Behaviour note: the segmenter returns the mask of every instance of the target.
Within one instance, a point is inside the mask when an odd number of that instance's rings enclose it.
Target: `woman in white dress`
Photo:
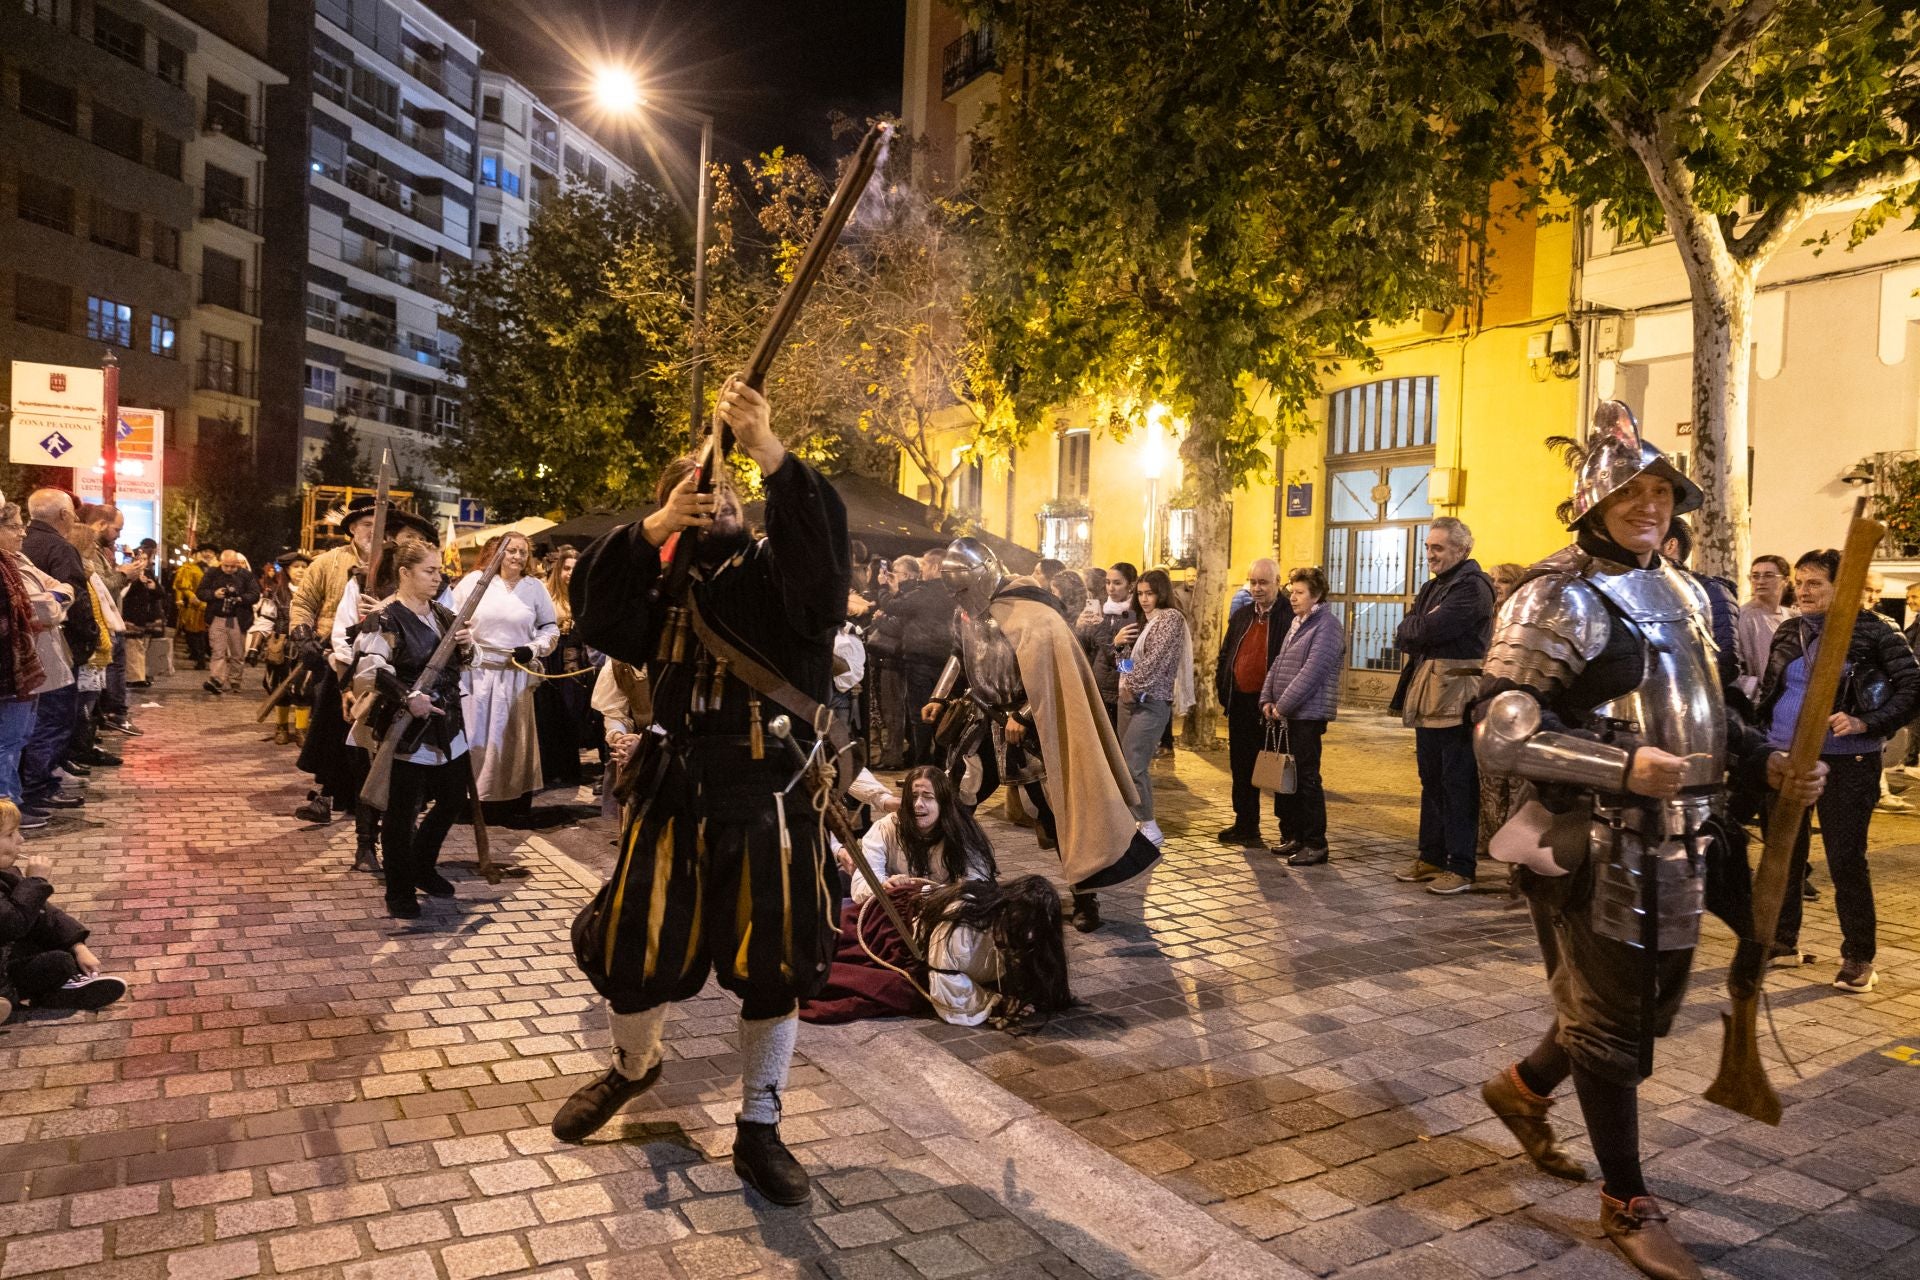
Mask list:
[[[886,889],[922,886],[927,889],[968,879],[992,880],[998,872],[989,840],[976,821],[958,804],[945,772],[927,765],[910,770],[903,783],[903,807],[878,819],[862,838],[860,852]],[[869,882],[848,863],[845,868],[851,879],[851,898],[859,904],[873,895]]]
[[[552,599],[542,584],[527,574],[532,549],[524,536],[509,533],[500,571],[472,615],[469,624],[477,651],[473,667],[463,676],[463,714],[475,762],[480,800],[488,802],[507,802],[513,806],[503,817],[524,816],[530,809],[532,796],[542,785],[532,687],[534,678],[527,670],[554,648],[560,635]],[[453,590],[455,611],[464,606],[483,576],[475,572],[462,579]],[[483,548],[479,564],[489,564],[499,540],[494,538]]]

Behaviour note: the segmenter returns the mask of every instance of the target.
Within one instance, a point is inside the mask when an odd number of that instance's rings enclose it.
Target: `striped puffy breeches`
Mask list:
[[[669,767],[650,804],[636,807],[622,833],[621,852],[612,875],[575,921],[572,940],[580,967],[617,1014],[634,1013],[697,995],[712,969],[723,988],[764,1009],[815,995],[827,980],[838,937],[839,877],[802,787],[784,797],[784,812],[773,796],[791,774],[731,752]]]

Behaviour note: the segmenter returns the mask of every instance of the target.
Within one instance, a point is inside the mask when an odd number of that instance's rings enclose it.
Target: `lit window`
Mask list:
[[[500,159],[497,155],[489,154],[483,154],[481,161],[481,181],[483,185],[497,188],[500,184]]]
[[[110,343],[125,348],[132,347],[132,310],[130,305],[91,295],[88,300],[87,337],[92,340]]]
[[[504,191],[511,195],[517,196],[521,195],[521,178],[517,171],[509,168],[503,168],[501,174],[501,185]]]
[[[172,318],[155,313],[151,315],[149,348],[151,354],[170,359],[177,357],[177,324]]]
[[[335,408],[337,388],[337,370],[309,363],[305,368],[305,403],[324,409]]]

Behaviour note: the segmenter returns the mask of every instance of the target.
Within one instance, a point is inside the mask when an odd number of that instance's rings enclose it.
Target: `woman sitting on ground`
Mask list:
[[[966,880],[991,880],[997,876],[997,867],[988,838],[975,819],[958,803],[946,772],[927,765],[910,769],[903,782],[901,807],[877,819],[862,839],[860,852],[885,888],[929,889]],[[869,881],[852,866],[849,855],[837,850],[856,905],[873,896]]]

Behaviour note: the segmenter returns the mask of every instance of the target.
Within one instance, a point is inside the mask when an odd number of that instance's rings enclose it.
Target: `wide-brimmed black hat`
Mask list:
[[[339,512],[333,522],[342,534],[348,533],[360,520],[373,518],[376,500],[372,494],[356,496],[344,510]]]
[[[400,528],[412,529],[428,542],[436,546],[440,544],[439,532],[431,521],[421,516],[395,508],[388,511],[388,531],[390,535]]]
[[[297,563],[311,564],[312,556],[302,550],[296,548],[282,552],[274,561],[283,568],[290,568],[292,564]]]

